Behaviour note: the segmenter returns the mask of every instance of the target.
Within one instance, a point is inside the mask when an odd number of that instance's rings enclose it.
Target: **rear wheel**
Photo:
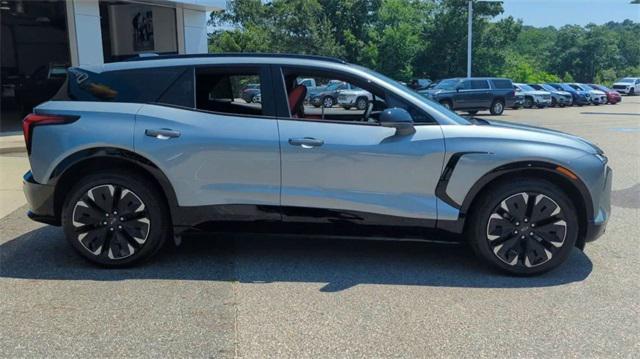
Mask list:
[[[557,104],[557,100],[553,97],[551,99],[551,105],[549,106],[554,107],[556,107],[558,103]]]
[[[453,110],[453,107],[450,101],[448,101],[444,100],[446,101],[441,101],[440,104],[446,108],[450,110]]]
[[[476,110],[469,110],[471,111],[467,111],[469,115],[473,116],[476,115],[478,111]]]
[[[498,99],[497,99],[493,101],[493,102],[490,109],[490,113],[493,115],[501,115],[504,111],[504,103],[502,100]]]
[[[161,195],[152,183],[141,176],[122,172],[106,172],[88,176],[80,180],[78,184],[71,189],[62,208],[62,224],[67,239],[80,254],[91,262],[108,267],[122,267],[147,259],[157,252],[164,242],[169,232],[169,217]]]
[[[472,211],[471,221],[467,231],[469,241],[476,254],[486,262],[508,273],[522,275],[532,275],[549,271],[564,262],[575,245],[578,233],[578,222],[575,208],[565,193],[552,183],[542,180],[521,179],[523,180],[504,182],[491,188],[479,198]]]

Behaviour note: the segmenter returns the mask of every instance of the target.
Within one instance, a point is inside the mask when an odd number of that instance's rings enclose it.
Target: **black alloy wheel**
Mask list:
[[[509,266],[523,266],[527,268],[537,267],[551,260],[557,250],[563,246],[567,233],[567,223],[564,219],[564,215],[561,208],[554,200],[543,194],[528,192],[522,192],[510,196],[501,202],[493,211],[487,222],[486,238],[492,251],[497,258]]]
[[[571,200],[561,189],[552,183],[542,179],[512,178],[493,185],[483,193],[470,210],[470,221],[466,233],[469,243],[477,255],[486,262],[508,273],[518,275],[530,275],[542,273],[551,270],[564,262],[575,246],[578,235],[578,221],[577,212]]]
[[[83,179],[70,192],[63,206],[62,223],[67,239],[80,254],[92,262],[109,267],[122,267],[147,258],[158,252],[170,232],[169,225],[170,221],[165,203],[160,200],[161,196],[154,185],[140,176],[133,174],[104,173],[91,175]]]
[[[112,260],[118,260],[131,256],[144,245],[149,235],[151,223],[144,202],[137,195],[127,188],[111,184],[95,186],[88,190],[82,198],[75,203],[72,216],[72,222],[78,242],[88,251],[97,256],[107,257]]]

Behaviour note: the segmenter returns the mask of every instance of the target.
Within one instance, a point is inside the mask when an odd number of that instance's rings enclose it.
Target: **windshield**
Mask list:
[[[517,85],[521,90],[526,91],[534,91],[536,90],[532,87],[528,85],[524,84],[519,84]]]
[[[447,79],[449,80],[444,80],[440,81],[437,85],[434,86],[434,89],[453,90],[454,90],[456,86],[459,82],[459,80],[455,79]]]
[[[453,111],[447,109],[438,103],[429,99],[422,95],[400,84],[396,81],[382,74],[362,66],[356,65],[350,65],[384,82],[405,94],[409,97],[424,103],[442,113],[445,113],[450,120],[462,125],[470,125],[471,122]]]
[[[632,78],[624,78],[616,82],[623,83],[633,83],[634,81],[634,79]]]
[[[339,83],[333,83],[329,84],[326,88],[326,90],[331,91],[341,88],[345,88],[344,87],[342,82],[337,82]]]
[[[570,84],[569,86],[575,90],[584,90],[581,87],[575,84]]]
[[[541,84],[543,85],[539,85],[545,90],[550,91],[557,91],[557,89],[550,85],[546,84]]]

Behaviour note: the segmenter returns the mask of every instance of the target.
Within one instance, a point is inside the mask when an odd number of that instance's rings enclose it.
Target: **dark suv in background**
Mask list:
[[[504,78],[454,78],[441,80],[435,87],[419,92],[433,100],[450,109],[466,111],[472,115],[482,110],[489,110],[492,115],[501,115],[506,107],[513,107],[515,99],[515,91],[511,80]]]

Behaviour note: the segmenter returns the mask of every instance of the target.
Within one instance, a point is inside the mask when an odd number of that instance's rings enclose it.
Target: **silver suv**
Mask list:
[[[24,176],[24,190],[31,209],[28,215],[34,220],[62,227],[71,245],[84,257],[103,266],[122,267],[151,257],[165,242],[195,231],[291,232],[381,238],[468,241],[481,260],[513,274],[537,274],[561,265],[575,246],[580,248],[604,232],[610,211],[611,170],[601,149],[578,137],[550,130],[496,121],[463,118],[392,80],[368,69],[335,59],[294,55],[222,54],[214,55],[155,57],[103,65],[69,68],[67,82],[53,100],[41,104],[22,122],[32,170]],[[373,98],[363,110],[324,109],[305,104],[306,87],[298,83],[301,78],[340,79],[371,93]],[[241,91],[246,84],[259,84],[261,102],[243,101]]]

